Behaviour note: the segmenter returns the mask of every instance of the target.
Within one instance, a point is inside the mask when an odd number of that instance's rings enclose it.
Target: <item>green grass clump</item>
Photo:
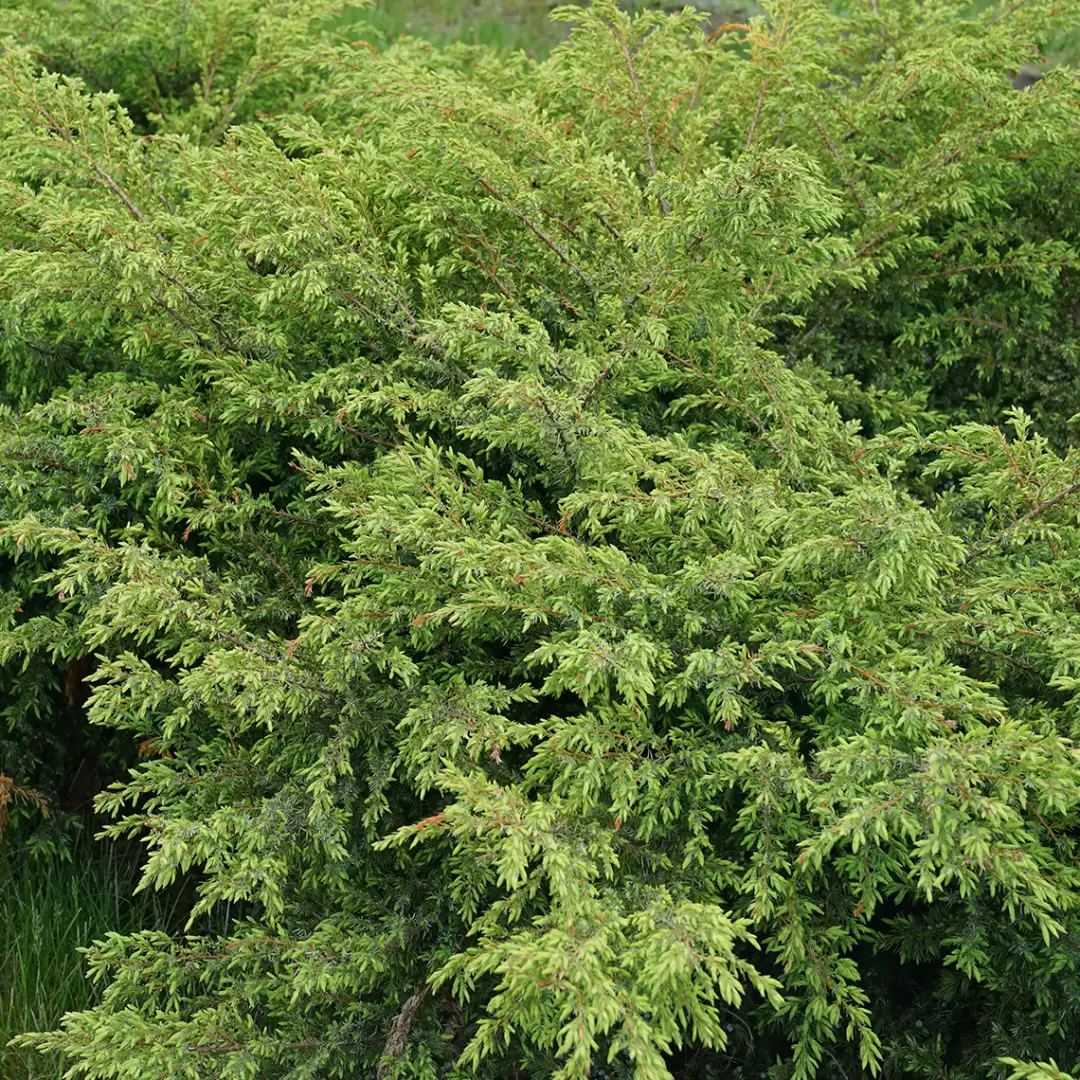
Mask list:
[[[15,845],[0,847],[0,1076],[5,1080],[56,1080],[64,1071],[57,1055],[44,1055],[29,1049],[7,1048],[7,1042],[17,1034],[54,1027],[65,1012],[92,1008],[99,998],[98,988],[88,980],[81,950],[110,931],[128,933],[141,928],[170,926],[176,924],[176,900],[162,893],[134,895],[139,873],[136,859],[112,846],[81,839],[70,852],[34,855]]]
[[[358,6],[348,9],[338,24],[346,34],[353,29],[357,34],[374,32],[386,43],[405,36],[422,38],[439,46],[460,42],[508,50],[519,50],[541,58],[566,37],[567,24],[550,20],[550,14],[564,0],[418,0],[380,0],[371,7]],[[709,13],[712,24],[742,20],[761,11],[752,0],[714,0],[694,5]],[[629,10],[663,9],[678,10],[682,5],[675,0],[665,3],[654,0],[635,0],[622,6]]]
[[[371,6],[357,5],[346,10],[337,23],[344,36],[370,34],[387,43],[404,36],[420,37],[439,46],[460,42],[508,50],[520,50],[540,58],[566,37],[566,24],[550,20],[550,13],[565,0],[379,0]],[[1080,26],[1073,30],[1056,30],[1043,45],[1044,68],[1075,64],[1080,54]],[[712,27],[727,22],[740,22],[763,11],[755,0],[706,0],[690,5],[709,14]],[[678,10],[682,5],[676,0],[634,0],[620,5],[631,12],[652,9]],[[986,9],[986,0],[979,0],[971,6],[973,13]]]
[[[563,24],[552,23],[548,18],[552,5],[545,0],[521,0],[509,4],[485,0],[463,3],[458,0],[424,0],[420,4],[407,0],[384,0],[371,8],[350,8],[341,19],[341,26],[362,33],[374,30],[387,41],[404,36],[420,37],[439,45],[460,42],[479,44],[502,49],[521,50],[539,55],[545,54],[564,37]]]

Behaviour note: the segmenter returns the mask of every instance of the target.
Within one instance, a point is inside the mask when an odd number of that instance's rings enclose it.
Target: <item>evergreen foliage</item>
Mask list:
[[[25,1043],[64,1052],[88,1078],[427,1077],[741,1076],[1061,1077],[1080,1060],[1080,757],[1075,746],[1080,685],[1080,457],[1065,421],[1077,407],[1077,80],[1063,71],[1018,94],[1006,78],[1077,5],[1011,4],[968,22],[953,2],[866,4],[840,17],[812,0],[778,0],[765,18],[707,39],[695,14],[626,16],[609,4],[557,13],[575,29],[548,61],[405,42],[383,52],[313,37],[307,4],[116,0],[117,48],[103,49],[100,3],[59,4],[40,30],[26,20],[0,56],[0,316],[3,591],[0,638],[10,736],[72,722],[62,665],[93,657],[89,718],[142,750],[139,766],[99,800],[112,834],[143,838],[146,888],[198,876],[189,935],[111,934],[88,953],[104,999]],[[222,934],[208,920],[223,904],[242,917]]]

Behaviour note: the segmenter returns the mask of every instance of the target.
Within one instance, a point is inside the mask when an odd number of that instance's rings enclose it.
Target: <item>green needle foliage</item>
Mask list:
[[[309,1078],[857,1077],[1063,1077],[1080,1056],[1080,752],[1080,457],[1065,422],[1077,406],[1078,81],[1062,71],[1017,94],[1006,77],[1078,9],[1031,0],[964,21],[954,3],[871,3],[839,17],[811,0],[780,0],[765,17],[707,40],[696,15],[626,17],[609,4],[560,12],[573,34],[543,63],[473,48],[335,46],[310,33],[307,6],[175,0],[103,54],[75,2],[37,43],[31,27],[0,56],[0,323],[3,327],[2,537],[8,567],[0,634],[11,735],[71,720],[58,683],[63,663],[93,664],[89,719],[142,748],[143,761],[98,801],[116,820],[106,831],[145,842],[144,888],[196,881],[190,934],[110,934],[87,954],[102,1002],[21,1043],[63,1053],[90,1080]],[[224,35],[219,52],[193,42],[166,94],[145,82],[141,41],[164,42],[195,9]],[[199,932],[226,905],[234,918],[227,933]],[[225,89],[200,94],[215,63]]]

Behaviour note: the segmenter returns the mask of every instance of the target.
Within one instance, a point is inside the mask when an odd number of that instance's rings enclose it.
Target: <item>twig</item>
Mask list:
[[[1027,0],[1018,0],[991,21],[990,25],[993,26],[1005,19],[1027,3]]]
[[[749,152],[760,116],[769,80],[767,76],[763,80],[756,107],[748,133],[744,152]]]
[[[36,97],[31,98],[27,95],[32,107],[48,124],[50,133],[59,137],[68,147],[73,152],[92,168],[98,179],[120,199],[132,217],[144,224],[150,225],[148,220],[130,196],[111,174],[101,167],[93,158],[88,151],[80,147],[68,127],[45,107],[39,103]],[[164,235],[155,230],[158,241],[164,245],[165,241]]]
[[[406,1000],[393,1022],[383,1047],[383,1061],[379,1064],[376,1075],[376,1080],[386,1080],[391,1071],[390,1062],[400,1059],[405,1050],[414,1020],[428,992],[428,988],[424,985]]]
[[[628,42],[624,31],[619,37],[628,72],[642,124],[648,159],[650,178],[655,177],[657,170],[647,108],[641,97],[637,76],[633,66],[632,58]],[[666,216],[670,216],[670,206],[661,194],[658,200],[662,213]]]
[[[464,170],[478,182],[490,195],[501,203],[515,216],[570,269],[574,272],[591,292],[591,284],[586,274],[573,262],[560,245],[545,233],[503,194],[468,165],[463,165]]]
[[[1072,495],[1080,492],[1080,481],[1071,484],[1056,495],[1037,505],[1026,514],[1019,518],[1000,533],[992,540],[969,553],[963,561],[963,565],[967,565],[994,548],[1021,525],[1042,515],[1060,504]]]

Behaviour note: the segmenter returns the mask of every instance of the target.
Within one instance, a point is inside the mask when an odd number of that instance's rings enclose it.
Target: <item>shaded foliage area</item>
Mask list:
[[[772,5],[766,18],[706,36],[694,15],[628,17],[609,5],[560,13],[574,31],[547,61],[403,41],[387,51],[312,39],[307,7],[223,0],[198,6],[199,27],[166,89],[134,57],[164,55],[193,7],[176,0],[102,57],[77,4],[0,56],[0,360],[4,364],[0,541],[8,563],[0,635],[10,739],[91,719],[142,761],[98,801],[113,834],[143,838],[147,887],[198,874],[195,919],[239,903],[244,917],[221,932],[112,934],[89,952],[103,1001],[24,1043],[67,1054],[88,1077],[393,1077],[839,1075],[1051,1077],[1076,1056],[1079,761],[1076,748],[1080,463],[1065,420],[1075,410],[1077,81],[1062,71],[1017,94],[1007,78],[1076,7],[1029,4],[962,20],[951,3],[868,5],[842,17],[805,0]],[[86,701],[66,693],[74,663]]]

